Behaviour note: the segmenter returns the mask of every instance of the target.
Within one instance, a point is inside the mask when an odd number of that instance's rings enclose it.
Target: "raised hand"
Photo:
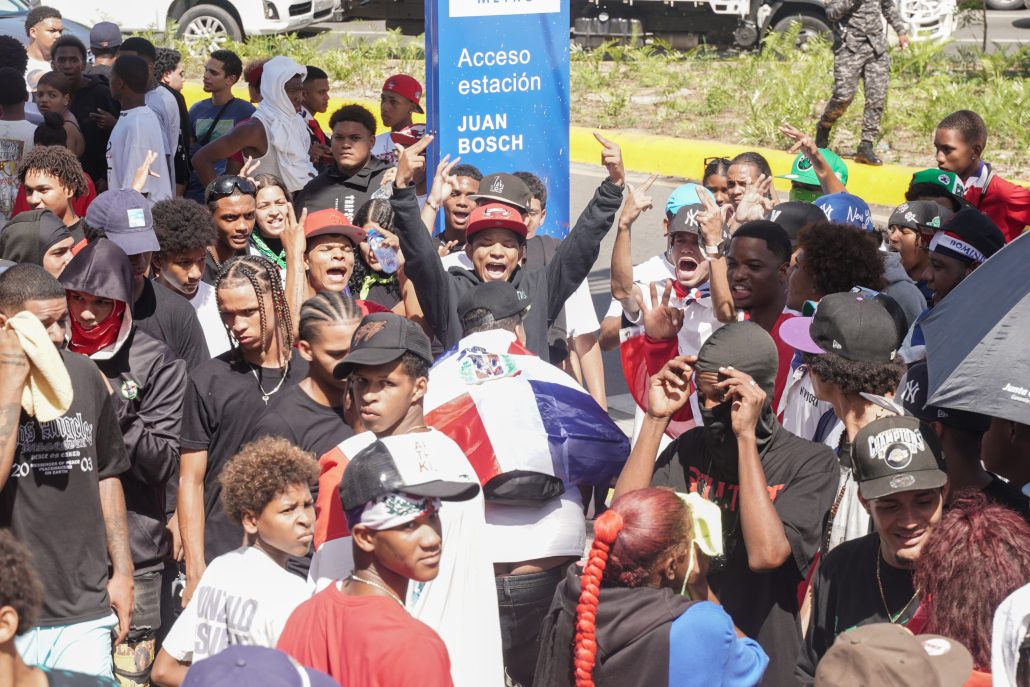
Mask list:
[[[625,169],[620,148],[618,144],[607,139],[599,133],[595,131],[593,134],[595,138],[602,146],[601,164],[607,168],[609,175],[609,179],[615,184],[619,186],[624,186],[625,182]]]
[[[779,132],[793,142],[787,152],[794,154],[800,151],[804,153],[810,159],[818,153],[818,149],[815,144],[813,137],[789,124],[785,123],[779,127]]]
[[[723,241],[725,229],[732,206],[728,205],[720,208],[714,199],[707,192],[698,194],[704,209],[698,215],[697,220],[701,230],[702,247],[717,246]]]
[[[416,170],[424,169],[426,165],[426,159],[422,154],[434,139],[432,134],[425,136],[412,145],[406,148],[396,142],[394,146],[398,161],[396,177],[394,182],[395,188],[404,188],[411,185]]]
[[[142,193],[149,178],[160,178],[160,175],[150,169],[157,158],[157,154],[151,150],[147,150],[143,163],[137,168],[131,186],[132,190]]]
[[[649,194],[650,188],[656,180],[659,175],[653,174],[639,186],[630,189],[630,193],[620,215],[619,222],[621,226],[630,226],[638,219],[641,214],[649,210],[653,207],[653,199]]]
[[[306,241],[304,231],[304,226],[308,215],[307,208],[303,209],[299,219],[296,215],[292,203],[287,203],[285,227],[281,236],[283,247],[288,256],[293,255],[303,255],[306,249]]]
[[[658,299],[656,281],[649,285],[652,308],[646,308],[640,293],[634,289],[634,297],[643,315],[643,322],[646,335],[655,340],[665,340],[675,338],[682,327],[684,319],[682,310],[669,305],[673,288],[673,281],[669,278],[660,303]]]
[[[450,160],[450,154],[443,156],[439,162],[435,172],[431,188],[428,193],[427,201],[433,208],[439,208],[445,200],[449,198],[457,184],[456,178],[451,174],[451,170],[459,163],[460,157]]]
[[[647,414],[651,417],[659,419],[670,418],[682,409],[688,402],[691,390],[691,376],[693,372],[693,366],[697,360],[696,356],[679,356],[669,360],[658,373],[651,377],[648,390],[648,403]]]
[[[238,175],[253,182],[253,174],[261,164],[261,160],[248,155],[245,159],[244,164]]]
[[[726,398],[732,402],[731,411],[731,425],[735,436],[748,435],[754,435],[763,408],[768,395],[755,380],[745,373],[732,367],[724,367],[719,370],[720,375],[724,375],[726,379],[718,383],[718,387],[726,390]]]
[[[776,203],[772,198],[768,197],[771,193],[772,183],[772,177],[761,173],[757,180],[749,181],[744,194],[736,209],[734,219],[739,224],[749,221],[766,219]]]

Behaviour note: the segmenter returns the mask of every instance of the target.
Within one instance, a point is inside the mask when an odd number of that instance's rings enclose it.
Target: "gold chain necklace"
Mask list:
[[[876,554],[876,567],[875,565],[876,578],[882,603],[891,624],[895,624],[904,614],[919,595],[919,588],[917,587],[913,595],[905,605],[896,615],[890,613],[881,579],[881,554],[879,548]]]
[[[396,593],[384,585],[372,580],[366,579],[358,576],[353,572],[351,572],[347,579],[362,583],[380,590],[386,593],[391,598],[404,607],[404,603]]]

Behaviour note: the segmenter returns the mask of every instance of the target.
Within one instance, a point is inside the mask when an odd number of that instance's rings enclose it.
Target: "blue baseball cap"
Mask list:
[[[669,220],[673,219],[681,208],[690,205],[695,205],[703,209],[703,204],[701,200],[700,194],[705,194],[714,202],[715,200],[714,195],[702,186],[694,183],[686,183],[676,188],[668,198],[665,208],[666,215]]]
[[[106,236],[129,256],[161,250],[153,228],[153,220],[150,201],[136,191],[131,189],[107,190],[100,194],[91,202],[86,214],[86,223],[95,228],[104,230]]]
[[[248,684],[267,687],[339,687],[337,682],[324,673],[302,666],[284,653],[273,648],[245,645],[234,645],[215,655],[197,662],[189,670],[183,682],[183,687],[235,687]]]
[[[819,197],[814,203],[824,214],[828,221],[856,226],[870,232],[874,230],[871,211],[867,203],[857,196],[846,192],[833,193]]]

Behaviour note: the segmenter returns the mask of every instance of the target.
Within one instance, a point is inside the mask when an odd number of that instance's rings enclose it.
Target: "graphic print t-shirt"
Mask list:
[[[214,559],[206,569],[193,596],[165,639],[163,648],[177,660],[196,662],[216,654],[233,645],[247,645],[274,648],[289,617],[295,608],[310,597],[309,587],[303,580],[280,567],[264,552],[254,547],[242,547]]]
[[[29,547],[44,587],[43,606],[37,626],[46,627],[94,620],[109,615],[107,541],[99,490],[99,480],[117,476],[129,469],[129,460],[110,395],[97,367],[86,357],[62,349],[61,354],[70,376],[75,398],[63,417],[42,424],[22,411],[18,429],[18,443],[9,478],[0,495],[0,527],[9,528],[17,538]]]
[[[30,151],[33,146],[33,137],[36,126],[27,121],[0,121],[0,222],[5,222],[13,216],[13,210],[20,185],[18,178],[18,166],[24,155]]]

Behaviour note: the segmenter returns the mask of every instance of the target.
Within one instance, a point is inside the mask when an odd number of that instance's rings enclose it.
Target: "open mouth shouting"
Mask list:
[[[508,270],[507,265],[502,262],[490,261],[484,264],[484,276],[487,281],[499,281],[505,279]]]
[[[683,282],[690,282],[694,277],[699,265],[698,261],[688,256],[681,256],[676,264],[676,276],[678,281]]]

